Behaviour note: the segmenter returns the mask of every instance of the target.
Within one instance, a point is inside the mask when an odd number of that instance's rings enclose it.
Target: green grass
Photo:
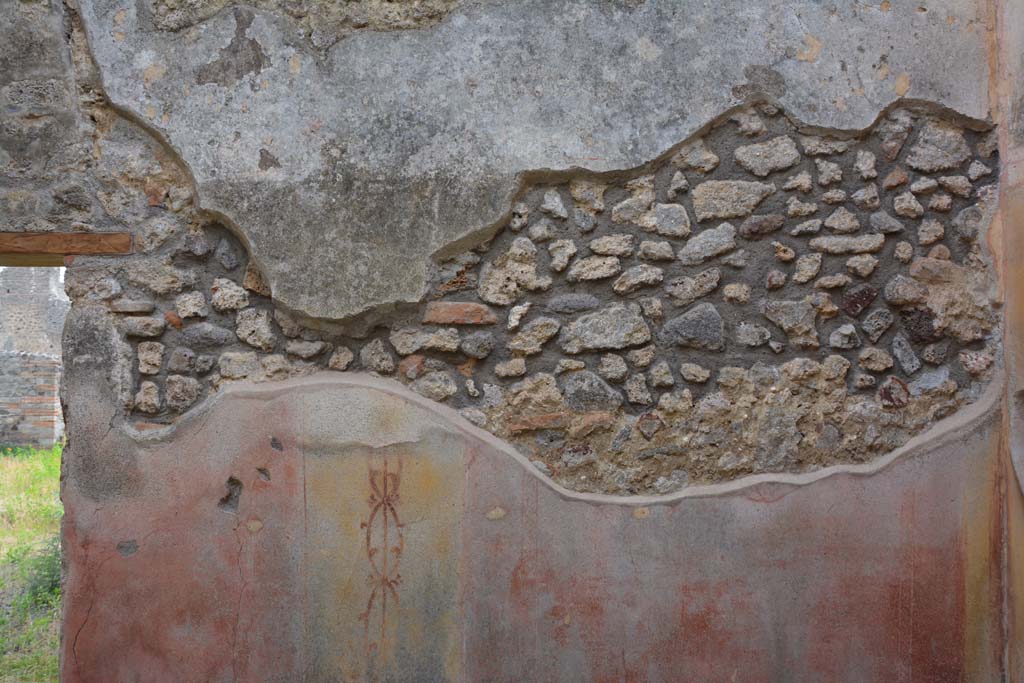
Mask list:
[[[0,447],[0,683],[29,683],[58,681],[57,653],[59,640],[61,567],[59,537],[59,526],[62,510],[59,498],[59,483],[61,448],[60,444],[49,450]]]

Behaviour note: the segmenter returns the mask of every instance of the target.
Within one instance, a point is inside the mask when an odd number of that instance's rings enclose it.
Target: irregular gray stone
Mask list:
[[[921,129],[915,142],[911,147],[906,160],[909,167],[928,173],[956,168],[970,157],[971,153],[960,129],[952,124],[942,121],[928,121]]]
[[[220,375],[229,379],[242,379],[255,374],[259,368],[259,361],[255,352],[226,352],[221,354],[217,361]]]
[[[622,395],[594,373],[584,370],[566,373],[560,380],[560,387],[568,407],[576,411],[613,411],[619,407],[623,401]]]
[[[898,216],[912,218],[920,217],[924,212],[924,208],[911,192],[904,192],[893,199],[893,210]]]
[[[821,159],[816,159],[815,163],[818,175],[817,183],[821,186],[829,186],[842,180],[842,169],[838,164]]]
[[[764,142],[737,147],[734,151],[734,157],[738,165],[756,176],[765,177],[771,173],[789,168],[798,163],[801,157],[794,141],[788,136],[780,136]]]
[[[527,355],[539,354],[543,349],[543,345],[557,334],[561,326],[558,320],[547,317],[539,317],[524,325],[521,329],[507,344],[507,348],[512,352]]]
[[[829,337],[829,346],[834,349],[847,350],[860,347],[861,341],[854,325],[848,323],[842,325],[833,331]]]
[[[819,348],[819,341],[815,323],[817,312],[810,296],[800,300],[762,300],[760,307],[763,315],[783,331],[791,343],[801,348]]]
[[[301,324],[290,314],[282,309],[278,308],[274,310],[274,318],[285,337],[294,338],[301,336],[304,330]]]
[[[771,333],[765,327],[745,321],[741,321],[736,329],[736,340],[739,344],[750,347],[758,347],[767,343],[771,338]]]
[[[891,234],[903,231],[904,227],[903,223],[893,217],[884,211],[876,211],[869,216],[869,226],[875,232],[886,234]]]
[[[450,328],[426,330],[414,328],[404,328],[392,332],[389,336],[389,341],[399,355],[406,356],[422,350],[449,352],[454,352],[458,350],[460,343],[459,334],[457,328]]]
[[[219,242],[214,254],[214,256],[221,265],[227,270],[233,270],[238,267],[239,263],[238,256],[234,248],[226,238],[222,238]]]
[[[646,176],[628,181],[626,188],[631,192],[631,196],[615,205],[612,210],[612,222],[617,223],[632,222],[636,221],[648,211],[655,199],[654,184],[654,176]]]
[[[870,180],[877,177],[876,162],[876,158],[874,154],[868,150],[858,150],[854,167],[854,169],[863,180]]]
[[[460,350],[466,355],[472,358],[481,359],[488,357],[495,347],[495,341],[493,336],[490,332],[482,331],[477,331],[468,334],[463,337],[460,343]]]
[[[819,219],[810,219],[812,220],[804,221],[793,228],[788,232],[792,236],[801,236],[819,233],[823,222]]]
[[[911,194],[929,194],[936,191],[939,185],[936,179],[928,177],[920,177],[911,184],[910,188]]]
[[[979,233],[980,228],[984,221],[984,213],[979,206],[975,205],[961,210],[953,219],[952,224],[955,230],[957,237],[966,242],[971,243],[975,242]]]
[[[507,320],[506,328],[511,331],[518,329],[519,326],[523,318],[525,317],[532,306],[532,302],[528,302],[514,306],[510,309]]]
[[[702,173],[708,173],[717,168],[720,161],[719,157],[707,147],[705,142],[701,137],[681,146],[671,160],[673,164],[679,167],[698,171]]]
[[[656,285],[661,283],[663,279],[663,271],[659,268],[645,264],[641,264],[627,269],[613,284],[613,290],[619,294],[626,294],[631,293],[643,287]]]
[[[526,364],[524,358],[518,357],[496,364],[495,369],[495,374],[499,377],[506,378],[523,376],[526,372]]]
[[[926,286],[913,279],[901,274],[897,274],[885,284],[883,295],[887,303],[897,306],[902,306],[920,303],[926,299],[928,291]]]
[[[434,401],[443,402],[457,393],[458,388],[453,378],[448,372],[440,371],[430,371],[411,383],[410,388],[417,393]]]
[[[145,414],[154,414],[159,412],[162,406],[158,385],[151,381],[142,381],[139,386],[139,390],[134,397],[134,409]]]
[[[965,176],[961,175],[956,175],[952,176],[943,176],[938,179],[939,185],[948,192],[959,197],[965,198],[970,196],[973,190],[970,180]]]
[[[577,252],[577,248],[572,240],[564,239],[553,242],[547,247],[551,258],[551,269],[557,272],[561,272],[567,267],[570,260]]]
[[[152,10],[139,11],[132,0],[85,0],[79,7],[105,93],[116,108],[154,128],[195,179],[196,205],[224,216],[243,234],[279,302],[288,309],[339,320],[383,303],[419,300],[427,288],[432,254],[496,224],[509,209],[523,174],[539,169],[587,168],[599,172],[638,167],[684,140],[736,102],[759,93],[770,95],[807,126],[865,129],[883,108],[898,99],[892,79],[868,78],[882,53],[892,74],[907,74],[915,99],[938,101],[966,116],[984,119],[988,111],[987,51],[982,36],[896,7],[881,24],[877,14],[846,3],[829,6],[807,0],[786,7],[735,0],[697,4],[680,13],[675,2],[651,0],[611,12],[604,3],[467,3],[455,7],[444,21],[413,31],[355,31],[341,40],[326,30],[304,28],[300,20],[270,6],[204,13],[176,30],[154,30]],[[828,47],[809,62],[791,58],[807,33]],[[864,89],[864,96],[850,97],[848,80],[835,78],[842,63]],[[250,62],[233,61],[232,41],[250,51]],[[179,3],[182,8],[223,8],[218,3]],[[745,26],[773,27],[749,33],[736,24],[741,15]],[[278,165],[262,168],[261,149]],[[287,110],[295,115],[284,126],[280,113]],[[822,106],[842,98],[846,107]],[[400,88],[394,74],[406,75]]]
[[[856,206],[864,210],[874,210],[879,208],[880,204],[880,198],[876,184],[872,183],[852,194],[851,199]]]
[[[239,339],[249,345],[268,352],[273,349],[276,341],[271,323],[271,317],[268,311],[254,308],[250,308],[238,312],[236,319],[236,334]]]
[[[892,354],[906,374],[911,375],[921,368],[921,362],[914,350],[908,337],[902,331],[895,334],[892,341]]]
[[[685,306],[702,297],[712,292],[719,286],[721,271],[715,267],[702,272],[695,276],[685,276],[673,279],[666,285],[665,290],[677,306]]]
[[[668,237],[681,238],[688,236],[691,231],[691,222],[684,206],[677,204],[659,204],[654,205],[653,209],[641,216],[636,222],[644,230]]]
[[[171,410],[178,412],[183,412],[193,405],[201,395],[203,388],[199,381],[194,378],[178,375],[169,375],[165,384],[165,395],[167,407]]]
[[[810,174],[806,171],[802,171],[787,179],[782,186],[783,190],[790,191],[799,191],[803,193],[809,193],[813,188],[813,182]]]
[[[391,374],[395,369],[395,364],[393,356],[387,349],[381,339],[373,339],[360,350],[359,355],[361,364],[368,370],[382,374]]]
[[[551,286],[551,279],[537,274],[537,249],[531,240],[521,237],[515,239],[507,251],[492,262],[485,264],[481,271],[477,293],[484,302],[499,305],[509,305],[518,299],[522,290],[533,291],[544,290]]]
[[[764,123],[753,108],[749,108],[738,111],[731,116],[729,120],[737,124],[740,133],[750,137],[754,137],[766,131]]]
[[[221,312],[244,309],[249,305],[249,298],[247,290],[228,279],[216,277],[211,288],[211,303],[214,309]]]
[[[652,397],[647,385],[646,377],[640,372],[629,377],[624,386],[626,393],[627,399],[630,403],[640,405],[649,405],[652,401]]]
[[[642,316],[640,307],[635,304],[613,304],[594,312],[583,315],[562,327],[557,343],[566,353],[575,354],[583,351],[600,350],[614,350],[645,343],[651,339],[650,331]]]
[[[186,347],[175,347],[172,351],[168,359],[167,364],[168,371],[179,374],[191,372],[194,369],[195,355],[194,351]]]
[[[833,212],[824,222],[824,226],[836,233],[843,234],[854,233],[860,231],[860,223],[856,215],[851,212],[844,207],[840,207]]]
[[[137,349],[138,370],[140,374],[153,375],[159,373],[163,362],[165,348],[163,344],[158,342],[139,342]]]
[[[667,361],[663,360],[659,360],[650,368],[649,373],[651,385],[657,388],[666,388],[674,385],[674,380],[671,369]]]
[[[793,275],[793,282],[799,284],[803,284],[808,282],[817,276],[822,264],[822,255],[819,253],[802,255],[797,259]]]
[[[918,225],[918,243],[923,246],[927,246],[935,243],[941,240],[945,234],[945,230],[943,225],[940,221],[933,219],[925,219]]]
[[[569,293],[553,297],[546,305],[547,310],[557,313],[569,314],[596,309],[600,305],[600,301],[594,296],[589,294],[575,293]]]
[[[655,261],[670,261],[675,259],[675,252],[670,242],[664,242],[644,241],[640,243],[637,253],[637,257],[641,259]]]
[[[723,180],[721,181],[705,181],[696,186],[691,194],[695,213],[698,221],[713,219],[738,218],[750,215],[760,202],[776,190],[774,184],[749,181]]]
[[[566,276],[570,282],[598,280],[614,276],[621,271],[620,258],[613,256],[592,256],[581,259],[577,259],[570,268]]]
[[[556,232],[556,227],[548,218],[544,217],[530,225],[527,233],[530,240],[535,243],[541,243],[554,239]]]
[[[736,245],[735,241],[736,229],[729,223],[724,223],[718,227],[706,230],[691,238],[677,254],[679,262],[684,265],[697,265],[707,260],[735,249]]]
[[[739,235],[746,239],[758,239],[761,237],[774,232],[782,228],[785,220],[783,216],[778,214],[765,214],[761,215],[754,215],[747,218],[742,222],[738,230]]]
[[[809,245],[812,250],[838,255],[845,254],[873,253],[881,250],[884,244],[885,238],[883,234],[867,234],[853,237],[849,236],[831,236],[817,237],[810,240]]]
[[[911,396],[918,396],[934,390],[942,388],[944,384],[950,380],[950,371],[948,365],[943,367],[923,373],[908,385]]]
[[[547,191],[544,195],[543,201],[540,210],[545,213],[559,219],[564,219],[568,217],[568,212],[567,212],[559,192],[555,188]]]
[[[811,156],[828,155],[838,154],[846,151],[854,144],[852,140],[842,140],[834,138],[806,135],[798,136],[805,153]]]
[[[879,338],[883,335],[894,322],[894,316],[888,309],[882,308],[876,308],[869,312],[861,324],[862,329],[863,329],[872,343],[877,342]]]
[[[152,338],[160,336],[164,331],[166,324],[164,318],[150,317],[133,317],[122,317],[121,326],[124,334],[130,337]]]
[[[293,356],[304,359],[310,359],[330,349],[330,344],[322,341],[293,340],[286,341],[285,349],[286,353]]]
[[[349,348],[342,346],[334,350],[328,361],[328,367],[334,370],[343,371],[347,369],[354,359],[354,354]]]
[[[629,351],[626,355],[628,361],[633,365],[639,368],[647,368],[653,361],[657,352],[657,347],[654,345],[647,346]]]
[[[617,256],[621,257],[630,256],[633,252],[635,248],[635,236],[627,233],[620,233],[601,237],[591,241],[588,245],[588,247],[592,253],[604,256]]]
[[[678,196],[685,192],[689,189],[689,183],[682,171],[676,171],[671,178],[667,192],[667,197],[671,200],[678,198]]]
[[[203,349],[214,349],[228,345],[234,342],[236,337],[232,331],[208,322],[202,322],[185,327],[182,333],[184,340],[188,346]]]
[[[703,383],[707,382],[711,374],[709,370],[699,365],[692,363],[682,363],[680,366],[680,373],[685,381],[695,383]]]
[[[644,297],[637,300],[640,306],[644,315],[649,319],[657,321],[663,317],[663,305],[661,300],[656,297]]]
[[[603,183],[585,179],[577,178],[570,181],[569,185],[569,189],[574,201],[593,212],[598,213],[603,212],[605,208],[604,195],[607,189],[607,185]]]
[[[949,345],[949,341],[945,341],[926,345],[922,351],[922,357],[925,362],[934,365],[939,365],[943,363],[948,355]]]
[[[179,317],[183,319],[191,317],[206,317],[209,313],[207,303],[203,292],[192,291],[180,294],[175,299],[175,310]]]
[[[724,324],[721,316],[713,305],[709,303],[703,303],[697,305],[680,315],[665,322],[662,329],[662,335],[665,343],[691,348],[707,350],[721,350],[724,346]]]
[[[608,381],[619,382],[623,381],[626,377],[628,373],[628,367],[625,361],[621,356],[614,354],[604,354],[601,358],[597,370],[599,375]]]
[[[858,364],[862,369],[873,372],[883,372],[891,368],[894,363],[892,356],[884,350],[874,347],[869,347],[861,351],[858,357]]]

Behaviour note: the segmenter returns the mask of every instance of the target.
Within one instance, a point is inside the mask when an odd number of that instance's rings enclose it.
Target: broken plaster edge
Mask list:
[[[762,485],[778,485],[801,488],[829,478],[845,475],[864,477],[877,475],[898,462],[921,455],[960,438],[965,430],[974,428],[1000,411],[1007,381],[1002,369],[996,372],[979,398],[888,453],[863,464],[839,464],[799,473],[765,473],[749,475],[721,483],[692,485],[668,494],[633,496],[579,492],[566,488],[538,470],[528,458],[506,441],[471,423],[455,409],[417,394],[396,381],[365,373],[342,373],[326,371],[270,383],[244,381],[230,384],[205,400],[176,423],[163,428],[142,431],[125,422],[120,428],[139,445],[164,443],[186,429],[199,430],[219,403],[230,398],[271,400],[296,390],[330,388],[354,388],[369,389],[406,402],[425,412],[431,421],[448,431],[465,435],[504,454],[564,500],[596,505],[614,505],[633,507],[672,505],[685,499],[720,497],[748,492]]]

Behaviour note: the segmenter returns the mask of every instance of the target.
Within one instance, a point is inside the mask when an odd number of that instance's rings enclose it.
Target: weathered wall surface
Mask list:
[[[1000,488],[999,416],[990,409],[999,392],[942,425],[930,443],[912,445],[882,465],[703,489],[669,497],[619,498],[571,493],[544,480],[519,454],[445,409],[380,378],[326,374],[252,388],[232,387],[170,434],[96,431],[96,445],[117,458],[118,466],[99,471],[83,459],[68,462],[65,532],[69,565],[63,670],[65,681],[122,681],[143,670],[150,680],[660,681],[695,680],[794,681],[997,681],[1002,679]]]
[[[984,120],[988,115],[986,9],[972,0],[948,2],[930,12],[907,0],[874,4],[705,2],[540,0],[512,3],[490,0],[460,3],[434,28],[400,32],[360,32],[321,50],[283,13],[243,8],[221,12],[179,31],[160,30],[146,6],[123,0],[85,0],[82,16],[108,98],[162,136],[190,168],[201,205],[228,217],[250,245],[277,298],[289,308],[317,317],[344,318],[392,301],[417,301],[426,291],[431,253],[448,251],[460,239],[491,231],[508,212],[524,177],[580,167],[602,172],[646,165],[752,94],[769,95],[807,125],[849,130],[867,128],[882,109],[903,97],[938,102],[966,116]]]
[[[74,258],[66,280],[73,307],[65,333],[67,616],[62,657],[67,680],[129,680],[143,670],[166,680],[670,680],[680,671],[711,680],[1020,680],[1020,539],[1018,339],[1020,332],[1018,187],[1021,53],[1019,7],[996,2],[848,4],[630,1],[345,3],[327,11],[306,3],[136,2],[89,0],[70,5],[5,1],[0,182],[1,230],[130,230],[136,252],[127,258]],[[626,498],[568,492],[550,480],[578,490],[649,495]]]

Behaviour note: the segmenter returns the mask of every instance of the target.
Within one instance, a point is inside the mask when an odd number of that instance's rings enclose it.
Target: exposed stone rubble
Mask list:
[[[276,305],[255,264],[228,230],[204,220],[184,204],[159,226],[147,222],[146,252],[112,270],[76,262],[67,273],[71,299],[108,305],[133,353],[129,409],[142,422],[169,423],[227,382],[273,380],[323,370],[371,372],[394,378],[424,396],[460,409],[474,423],[509,441],[558,481],[573,489],[619,493],[666,493],[676,487],[763,472],[804,470],[834,463],[864,461],[886,452],[975,398],[999,364],[999,317],[992,304],[984,234],[995,193],[999,159],[977,153],[983,135],[922,114],[895,110],[859,139],[802,134],[775,108],[747,108],[675,151],[661,166],[624,178],[582,177],[529,188],[512,208],[508,224],[485,244],[438,264],[430,294],[421,305],[396,308],[351,325],[302,321]]]

